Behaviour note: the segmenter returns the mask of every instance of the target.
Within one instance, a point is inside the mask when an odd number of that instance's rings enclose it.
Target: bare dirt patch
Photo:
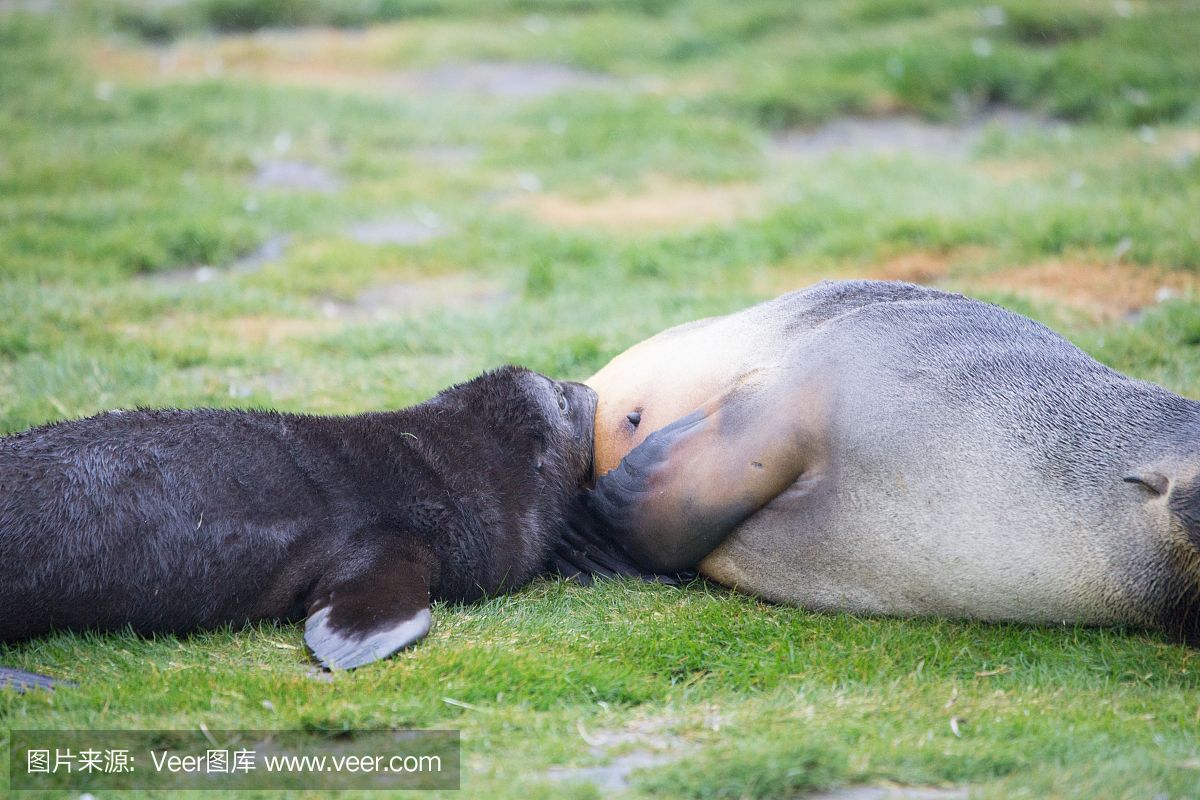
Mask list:
[[[259,270],[265,265],[283,258],[291,244],[292,238],[289,234],[277,234],[268,238],[257,248],[234,261],[229,268],[232,272],[253,272]]]
[[[558,227],[593,227],[616,230],[676,229],[716,223],[728,223],[761,212],[765,200],[763,188],[754,184],[740,183],[710,185],[656,177],[648,180],[640,192],[617,192],[596,198],[578,199],[551,193],[531,193],[515,197],[505,205],[525,213],[543,223]]]
[[[427,215],[422,218],[398,217],[357,223],[347,228],[347,234],[357,242],[370,245],[411,245],[420,244],[444,236],[450,231],[436,216]]]
[[[0,0],[0,13],[6,13],[16,11],[44,15],[56,13],[59,9],[59,3],[54,0]]]
[[[304,318],[261,316],[243,316],[220,322],[216,325],[217,329],[250,346],[275,346],[290,340],[322,335],[337,330],[338,326],[335,321],[323,318]]]
[[[964,251],[913,251],[895,256],[869,269],[864,277],[879,280],[896,280],[927,285],[936,285],[945,281],[954,265],[970,258]]]
[[[229,398],[244,399],[258,394],[271,398],[273,401],[294,396],[304,384],[303,378],[293,373],[278,370],[266,373],[241,375],[228,380],[228,392]]]
[[[755,288],[765,294],[776,294],[806,286],[820,279],[853,279],[898,280],[970,294],[1003,292],[1033,301],[1057,304],[1081,314],[1095,322],[1106,323],[1133,318],[1144,309],[1173,298],[1200,295],[1200,275],[1151,266],[1141,266],[1119,262],[1059,259],[998,269],[987,269],[985,264],[996,257],[986,249],[979,247],[966,247],[948,251],[911,251],[865,267],[836,266],[802,272],[773,270]]]
[[[291,236],[287,234],[278,234],[268,238],[260,246],[236,259],[225,267],[220,268],[209,265],[191,266],[157,272],[144,276],[144,280],[165,287],[175,287],[211,282],[229,274],[242,274],[256,272],[267,264],[284,258],[291,243]]]
[[[1177,297],[1195,294],[1200,288],[1200,278],[1192,274],[1150,267],[1118,263],[1096,263],[1056,260],[1011,269],[970,278],[961,282],[961,288],[968,290],[1008,291],[1034,300],[1056,302],[1083,313],[1100,323],[1131,317],[1146,307]]]
[[[906,252],[866,266],[840,264],[828,264],[817,267],[797,268],[791,265],[761,273],[754,284],[755,291],[764,294],[778,294],[802,288],[822,279],[839,280],[856,279],[895,280],[934,286],[943,286],[953,271],[961,264],[974,262],[986,257],[986,249],[973,247],[946,251],[921,250]]]
[[[677,737],[669,735],[665,730],[676,721],[660,718],[633,721],[623,729],[590,732],[579,726],[578,733],[589,746],[591,756],[605,759],[605,763],[596,766],[556,767],[547,771],[546,776],[553,781],[591,782],[604,793],[620,792],[628,787],[630,774],[638,769],[660,766],[676,760],[685,755],[689,748],[687,744]]]
[[[216,268],[206,265],[191,266],[155,272],[142,276],[142,279],[150,283],[166,287],[178,287],[187,285],[208,283],[220,277],[222,272]]]
[[[126,46],[112,41],[97,42],[90,54],[91,65],[107,78],[146,81],[191,81],[228,77],[280,84],[388,94],[446,95],[461,94],[519,100],[539,98],[566,91],[615,88],[621,84],[614,77],[559,64],[539,62],[469,61],[411,70],[397,65],[397,53],[403,53],[420,33],[413,25],[380,25],[361,30],[314,28],[294,30],[265,30],[250,34],[190,39],[161,48]]]
[[[996,109],[960,123],[940,124],[909,116],[886,116],[874,118],[841,118],[811,129],[789,131],[774,138],[774,153],[783,159],[812,160],[839,154],[878,156],[911,155],[958,159],[966,158],[979,143],[990,128],[1006,132],[1021,133],[1052,125],[1049,119],[1010,109]]]
[[[392,75],[387,66],[390,54],[403,47],[411,33],[402,26],[373,26],[365,30],[312,28],[281,30],[264,30],[249,34],[217,36],[188,39],[164,47],[130,46],[114,41],[98,41],[89,55],[92,66],[108,77],[134,80],[193,81],[223,76],[259,80],[273,83],[330,88],[368,88],[371,78]]]
[[[966,800],[969,796],[969,790],[965,788],[941,788],[892,785],[894,786],[865,786],[847,787],[803,796],[805,800]]]
[[[604,792],[618,792],[628,787],[630,776],[634,770],[664,765],[676,759],[678,755],[642,750],[636,750],[614,757],[604,765],[588,767],[564,767],[552,768],[546,773],[549,779],[559,781],[590,782]]]
[[[350,302],[329,298],[320,302],[320,310],[327,319],[374,320],[410,316],[432,310],[445,310],[463,312],[484,310],[504,306],[514,298],[513,292],[498,282],[466,274],[455,274],[436,278],[389,283],[368,288]]]
[[[432,144],[414,147],[409,152],[409,156],[418,163],[452,167],[469,165],[475,163],[481,155],[481,148],[473,145]]]
[[[1003,159],[986,159],[978,162],[973,166],[1000,184],[1004,185],[1033,180],[1044,177],[1049,167],[1046,163],[1032,159],[1007,160]]]
[[[202,332],[206,338],[216,337],[225,338],[250,347],[278,346],[291,340],[321,335],[336,330],[339,324],[334,320],[323,318],[284,317],[261,315],[244,316],[221,320],[213,320],[190,314],[165,316],[145,323],[130,323],[119,326],[120,333],[131,337],[158,341],[185,338],[191,333]]]
[[[530,62],[473,62],[444,65],[427,70],[407,73],[407,77],[414,87],[426,92],[471,94],[513,99],[533,99],[568,91],[613,88],[617,82],[611,77],[558,64]]]
[[[1160,156],[1181,167],[1190,166],[1200,155],[1200,128],[1191,128],[1181,130],[1167,131],[1157,138],[1157,144],[1156,151]]]
[[[319,165],[292,159],[271,159],[260,163],[251,181],[252,186],[261,189],[279,189],[295,191],[307,191],[323,193],[334,193],[342,187],[342,181],[331,170]]]

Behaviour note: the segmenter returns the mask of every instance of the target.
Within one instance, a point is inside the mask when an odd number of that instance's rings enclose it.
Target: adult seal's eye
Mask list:
[[[566,397],[562,389],[556,386],[556,390],[558,405],[562,413],[566,414],[570,408]]]

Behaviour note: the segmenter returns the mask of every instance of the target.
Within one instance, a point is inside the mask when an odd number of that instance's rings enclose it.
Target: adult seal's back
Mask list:
[[[737,313],[673,328],[628,350],[587,381],[599,394],[595,447],[596,488],[586,499],[591,515],[642,569],[670,572],[696,566],[708,578],[770,599],[811,608],[898,615],[939,615],[997,620],[1137,625],[1159,628],[1196,645],[1200,633],[1200,404],[1106,368],[1045,327],[1001,308],[944,292],[898,282],[826,282]]]

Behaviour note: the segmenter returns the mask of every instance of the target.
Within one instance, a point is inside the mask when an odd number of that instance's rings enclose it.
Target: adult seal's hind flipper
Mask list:
[[[29,690],[53,690],[58,686],[75,686],[74,682],[50,677],[7,667],[0,667],[0,690],[11,689],[19,693],[23,693]]]

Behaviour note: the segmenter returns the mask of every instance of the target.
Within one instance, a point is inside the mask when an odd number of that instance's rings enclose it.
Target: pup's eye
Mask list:
[[[641,418],[641,411],[634,411],[627,414],[626,418],[632,427],[636,428],[640,424]]]

